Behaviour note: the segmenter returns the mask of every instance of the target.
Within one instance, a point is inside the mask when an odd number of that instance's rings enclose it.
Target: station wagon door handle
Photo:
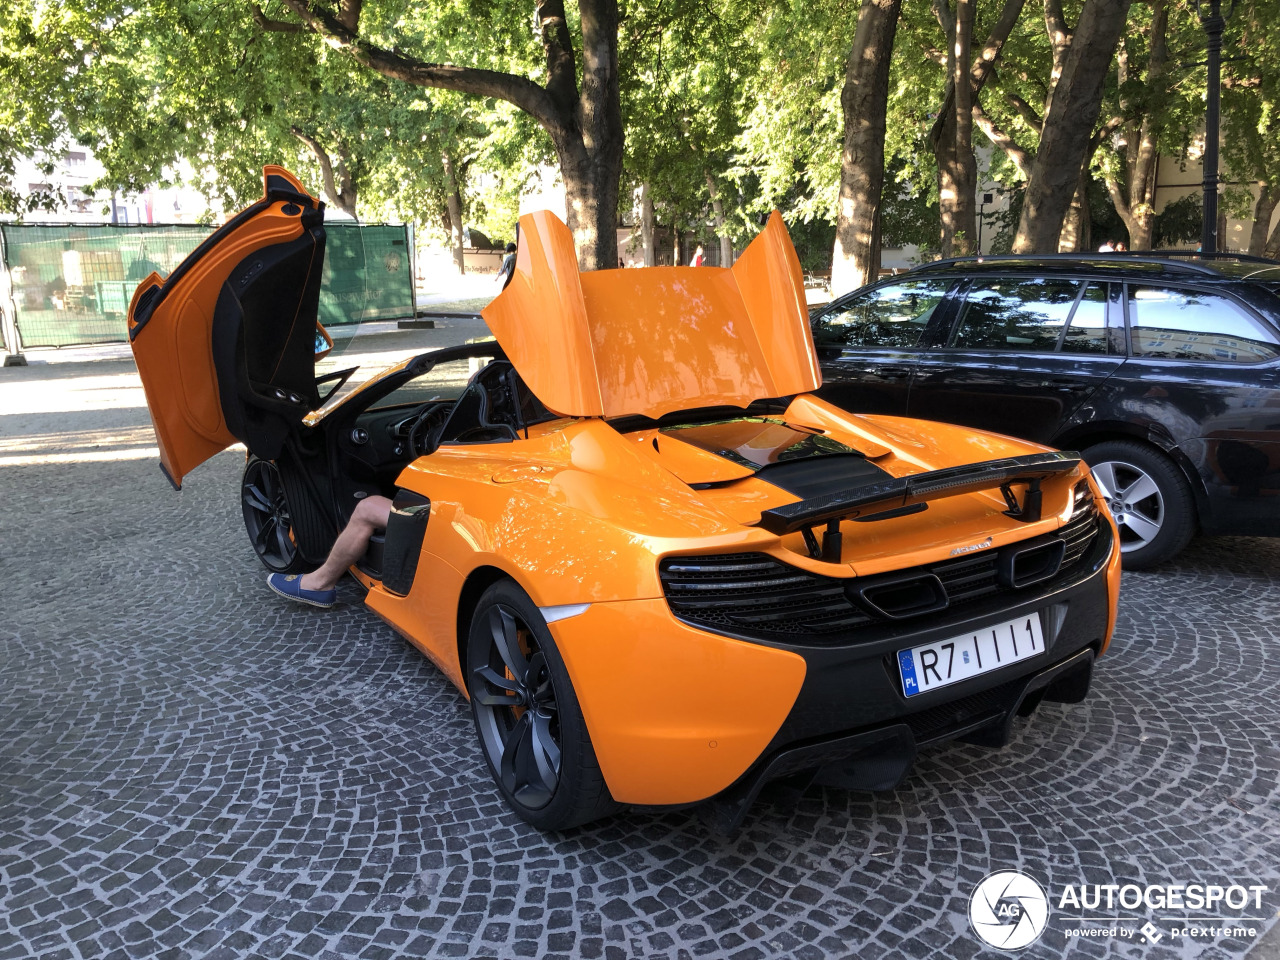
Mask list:
[[[891,366],[872,366],[869,371],[873,375],[888,380],[900,380],[909,377],[911,372],[909,367],[889,365]]]
[[[1053,388],[1059,392],[1068,393],[1073,393],[1080,392],[1088,388],[1074,379],[1066,378],[1049,378],[1042,381],[1040,386],[1044,388]]]

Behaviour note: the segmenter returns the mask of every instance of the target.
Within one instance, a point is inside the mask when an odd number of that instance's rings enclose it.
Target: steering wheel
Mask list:
[[[453,403],[447,402],[432,402],[420,412],[409,430],[407,439],[409,449],[414,457],[423,456],[433,451],[438,441],[439,435],[452,409]]]

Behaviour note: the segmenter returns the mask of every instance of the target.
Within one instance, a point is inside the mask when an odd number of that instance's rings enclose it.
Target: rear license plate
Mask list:
[[[910,697],[924,693],[1025,660],[1044,651],[1042,628],[1039,614],[1035,613],[1014,620],[984,628],[975,632],[905,650],[899,651],[898,658],[904,695]]]

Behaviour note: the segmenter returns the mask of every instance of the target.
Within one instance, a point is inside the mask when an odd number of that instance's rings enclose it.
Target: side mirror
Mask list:
[[[316,327],[314,351],[314,360],[318,362],[328,355],[333,346],[333,340],[324,327],[318,321]]]

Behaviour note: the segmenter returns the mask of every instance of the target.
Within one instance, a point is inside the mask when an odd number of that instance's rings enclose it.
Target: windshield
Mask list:
[[[334,344],[328,354],[315,363],[316,378],[320,378],[355,368],[354,372],[334,394],[326,398],[321,410],[327,410],[359,386],[391,367],[424,353],[460,343],[492,339],[484,322],[476,313],[433,318],[431,327],[421,322],[369,321],[348,325],[335,325],[326,329]],[[321,397],[332,385],[321,384]]]
[[[396,407],[416,406],[433,401],[453,401],[459,398],[475,373],[492,362],[493,357],[474,357],[437,363],[424,373],[407,381],[374,403],[370,409],[379,410]]]

